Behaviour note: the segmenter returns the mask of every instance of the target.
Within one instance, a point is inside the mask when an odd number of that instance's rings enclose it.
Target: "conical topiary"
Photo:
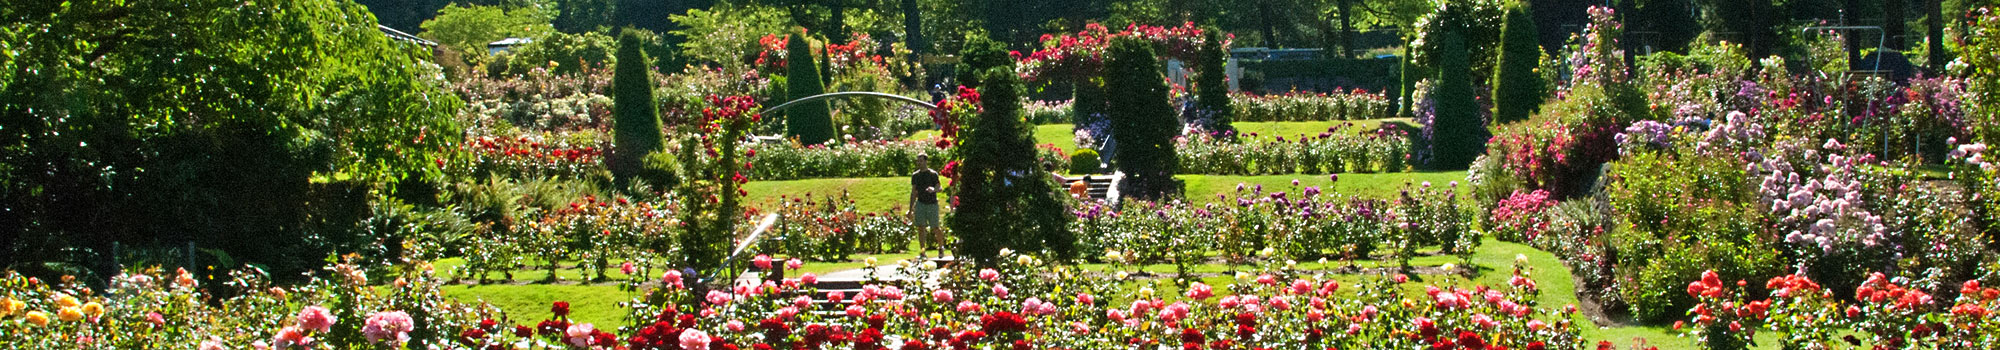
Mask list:
[[[620,37],[613,80],[614,106],[614,145],[610,167],[618,183],[626,183],[643,169],[645,157],[663,147],[663,133],[653,89],[649,64],[643,49],[644,41],[636,31],[628,29]]]
[[[805,39],[804,33],[791,36],[787,46],[787,101],[823,94],[825,90],[820,68],[814,56],[810,42]],[[787,137],[794,138],[804,145],[822,144],[834,139],[836,133],[833,124],[829,105],[824,101],[815,101],[791,107],[785,112]]]
[[[1493,80],[1493,92],[1495,109],[1493,118],[1495,124],[1524,120],[1539,110],[1539,106],[1547,96],[1547,84],[1535,70],[1539,65],[1541,51],[1538,43],[1536,25],[1528,6],[1522,5],[1509,8],[1503,24],[1502,45],[1498,58],[1499,62]]]

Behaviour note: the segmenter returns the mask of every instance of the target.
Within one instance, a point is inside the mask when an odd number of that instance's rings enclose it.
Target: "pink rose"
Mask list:
[[[743,332],[746,328],[745,324],[740,320],[731,320],[725,324],[725,329],[731,332]]]
[[[278,334],[274,336],[272,342],[275,347],[280,349],[294,347],[310,347],[314,340],[312,337],[307,336],[303,330],[296,326],[289,326],[280,330]]]
[[[788,270],[798,270],[802,268],[803,264],[801,260],[795,258],[787,260],[785,265]]]
[[[726,304],[732,299],[730,294],[715,290],[711,290],[706,294],[706,299],[709,303],[717,305],[722,305]]]
[[[675,270],[670,270],[663,273],[661,279],[662,284],[678,288],[682,287],[682,272]]]
[[[704,332],[698,329],[688,329],[683,331],[679,336],[679,344],[683,350],[707,350],[710,340],[710,336]]]
[[[803,283],[807,285],[816,285],[818,281],[816,274],[810,273],[805,273],[801,275],[800,280]]]
[[[760,254],[753,257],[753,265],[761,270],[768,270],[772,268],[772,258],[767,255]]]
[[[940,303],[948,303],[954,300],[953,295],[951,291],[947,289],[940,289],[933,292],[932,296],[934,300]]]
[[[1185,296],[1193,300],[1202,301],[1214,296],[1213,288],[1210,286],[1200,282],[1193,282]]]
[[[995,281],[999,278],[997,271],[989,268],[987,269],[982,269],[979,273],[978,278],[991,282],[991,281]]]
[[[308,306],[301,310],[297,317],[298,326],[306,330],[310,330],[321,333],[329,332],[331,327],[334,323],[334,317],[326,308],[316,305],[314,306]]]
[[[408,341],[408,333],[414,329],[414,321],[408,314],[402,311],[390,311],[371,314],[365,321],[365,325],[362,331],[370,343],[379,343],[385,340],[393,339],[393,343],[401,344]]]
[[[588,348],[592,343],[592,334],[595,333],[594,325],[586,323],[573,324],[566,328],[564,332],[564,340],[568,343],[577,347],[583,347]]]

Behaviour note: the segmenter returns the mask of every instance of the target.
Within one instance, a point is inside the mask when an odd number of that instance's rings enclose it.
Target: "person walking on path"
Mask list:
[[[941,257],[945,255],[946,250],[942,233],[939,229],[940,223],[940,213],[937,195],[941,185],[938,173],[931,169],[928,155],[919,154],[916,158],[917,171],[911,175],[911,218],[922,249],[919,254],[919,259],[924,259],[935,244]]]

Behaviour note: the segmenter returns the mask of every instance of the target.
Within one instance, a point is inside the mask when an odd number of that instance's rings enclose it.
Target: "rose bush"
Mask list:
[[[1317,135],[1271,135],[1267,138],[1252,133],[1241,138],[1196,133],[1176,139],[1182,174],[1260,175],[1265,174],[1301,174],[1399,172],[1408,171],[1409,143],[1404,130],[1388,124],[1376,129],[1352,130],[1352,122],[1334,126]]]
[[[1245,93],[1232,94],[1233,119],[1237,121],[1250,122],[1313,121],[1356,120],[1394,118],[1394,102],[1381,93],[1371,93],[1364,89],[1355,89],[1350,91],[1338,91],[1331,93],[1313,93],[1295,92],[1271,95],[1260,95]]]

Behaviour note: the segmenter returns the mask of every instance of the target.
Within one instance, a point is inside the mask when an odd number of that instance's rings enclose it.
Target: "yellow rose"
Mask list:
[[[29,323],[38,326],[45,326],[50,322],[48,317],[44,312],[38,311],[30,311],[26,313],[26,318]]]
[[[10,298],[0,297],[0,317],[5,317],[10,316],[20,311],[21,307],[21,303]]]
[[[91,302],[83,304],[82,311],[87,315],[94,317],[98,317],[105,313],[104,307],[100,304],[96,302]]]
[[[65,294],[58,294],[54,301],[60,307],[75,307],[80,305],[79,300],[73,296]]]
[[[58,313],[58,319],[68,322],[74,322],[82,319],[84,315],[81,309],[76,307],[62,307]]]

